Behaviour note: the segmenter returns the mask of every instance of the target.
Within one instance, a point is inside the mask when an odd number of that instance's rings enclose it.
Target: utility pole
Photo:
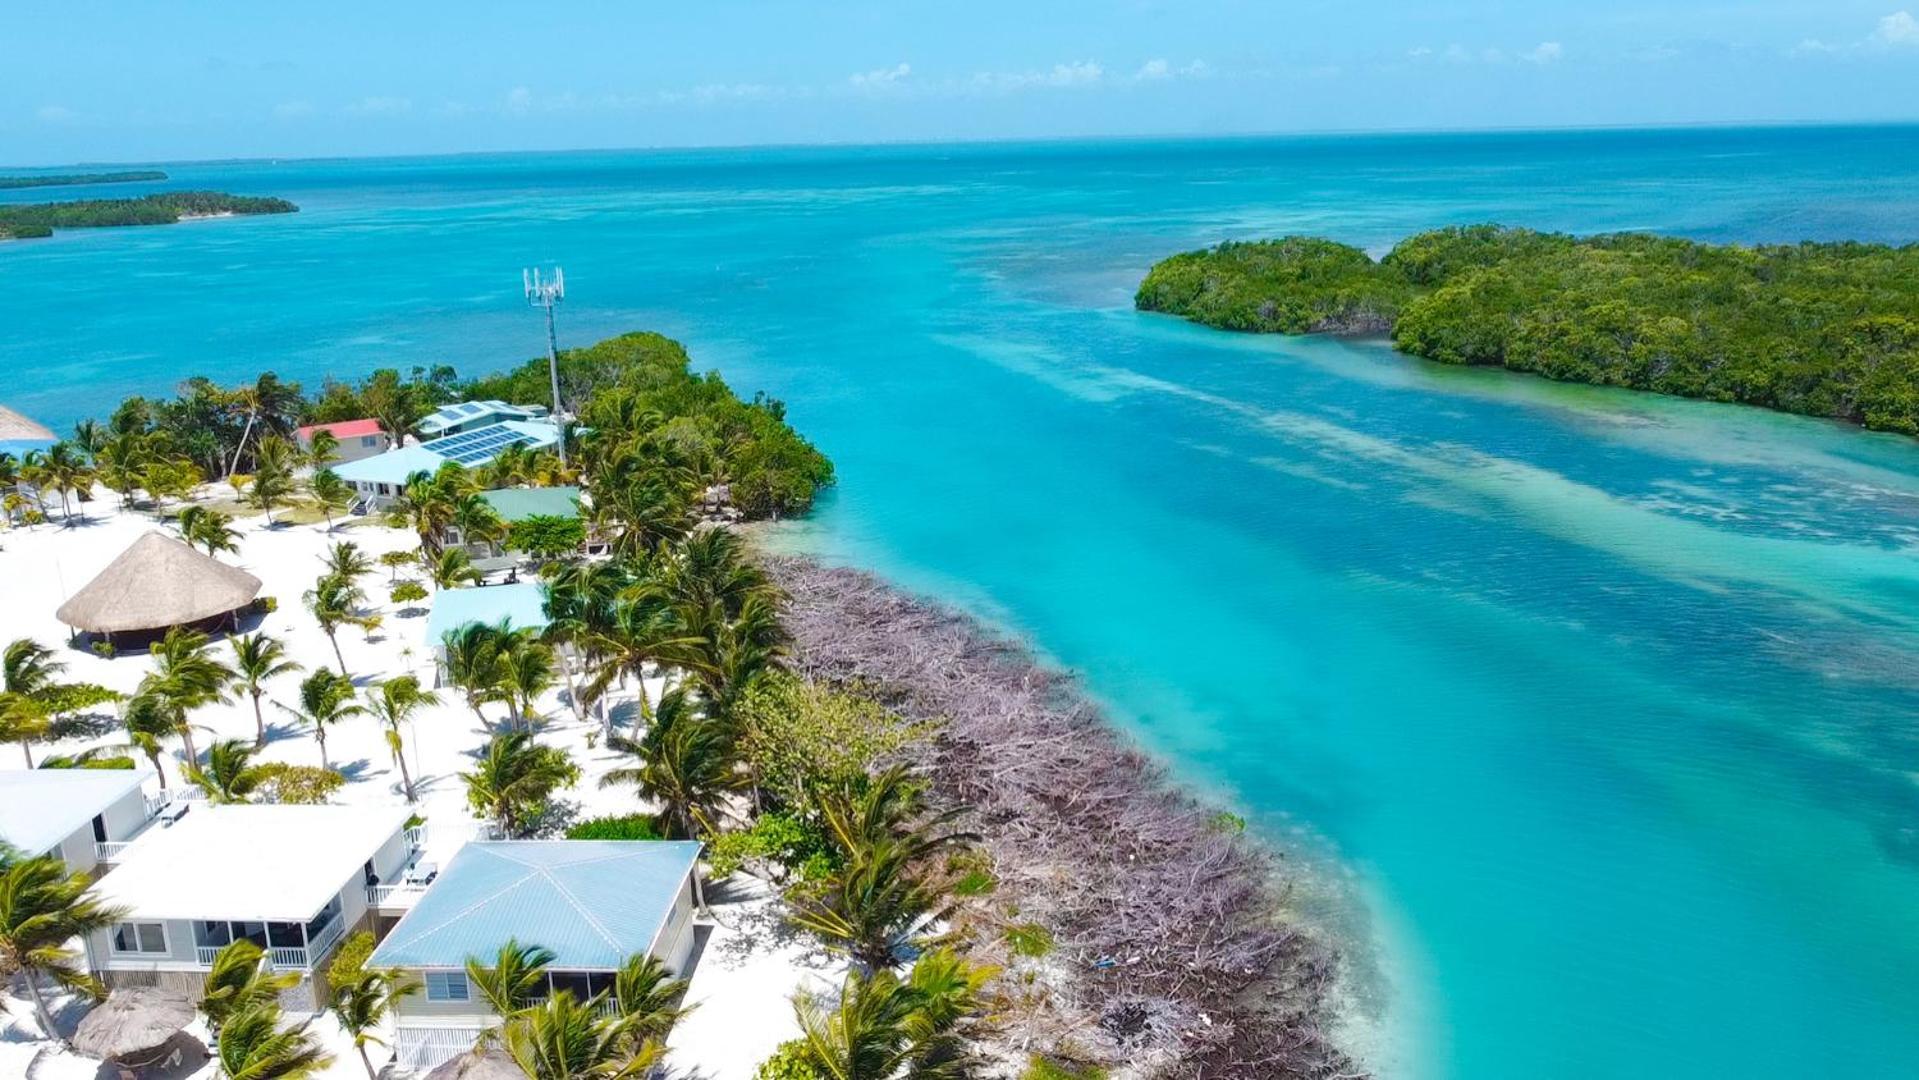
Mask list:
[[[558,370],[555,322],[555,308],[564,298],[564,281],[563,270],[556,266],[550,279],[537,268],[523,270],[523,283],[524,293],[529,304],[544,309],[548,341],[549,369],[552,398],[552,418],[560,437],[557,445],[563,467],[567,464],[567,455]]]

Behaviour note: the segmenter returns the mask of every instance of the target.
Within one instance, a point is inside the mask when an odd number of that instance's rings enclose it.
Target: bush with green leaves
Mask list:
[[[252,768],[258,782],[253,791],[256,802],[309,805],[326,803],[346,782],[345,776],[335,770],[280,762],[269,762]]]
[[[918,739],[927,729],[910,723],[868,697],[809,682],[787,674],[773,673],[756,680],[733,713],[744,734],[741,746],[762,790],[780,805],[804,812],[813,806],[813,793],[825,787],[838,787],[867,775],[882,759]]]
[[[570,840],[657,840],[663,838],[651,814],[632,814],[621,816],[605,816],[588,819],[575,823],[566,830],[565,837]]]
[[[569,555],[577,551],[586,539],[585,524],[577,517],[565,517],[554,515],[532,515],[510,525],[505,543],[507,549],[522,552],[538,560],[547,561]]]
[[[755,1080],[831,1080],[827,1073],[814,1064],[806,1043],[803,1039],[794,1039],[781,1044],[772,1057],[761,1063],[755,1073]]]
[[[1021,1080],[1106,1080],[1107,1071],[1092,1065],[1074,1066],[1035,1054],[1030,1060],[1028,1067],[1021,1075]]]
[[[410,579],[403,579],[390,588],[389,597],[392,603],[403,606],[412,605],[428,599],[429,593],[420,582]]]
[[[768,811],[759,816],[750,828],[722,833],[710,840],[706,854],[714,877],[726,877],[752,862],[769,863],[780,868],[782,877],[796,877],[802,881],[817,881],[832,873],[840,863],[836,850],[818,825],[792,814]]]

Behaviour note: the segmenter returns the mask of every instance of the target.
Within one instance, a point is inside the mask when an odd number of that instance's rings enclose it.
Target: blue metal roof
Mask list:
[[[371,956],[370,965],[412,968],[459,968],[472,956],[488,961],[509,938],[552,950],[554,970],[612,971],[632,955],[647,953],[665,926],[682,885],[694,868],[702,845],[693,841],[554,841],[473,842],[465,845]]]
[[[417,472],[434,473],[446,459],[423,445],[415,444],[389,450],[383,453],[339,465],[333,469],[344,481],[364,483],[387,483],[393,485],[403,485],[410,476]]]
[[[542,629],[548,624],[544,609],[540,582],[519,583],[440,590],[434,597],[426,628],[426,639],[429,645],[437,648],[447,632],[472,623],[498,624],[503,619],[510,620],[512,626]]]

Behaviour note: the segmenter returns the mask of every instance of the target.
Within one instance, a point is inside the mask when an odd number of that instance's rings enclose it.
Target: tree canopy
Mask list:
[[[1902,247],[1844,242],[1745,247],[1631,233],[1582,237],[1481,224],[1430,231],[1407,238],[1377,262],[1356,248],[1306,236],[1221,246],[1171,257],[1149,271],[1135,298],[1139,309],[1172,313],[1218,328],[1262,332],[1390,332],[1398,349],[1445,363],[1495,365],[1566,381],[1618,386],[1844,420],[1876,429],[1919,435],[1919,244]]]

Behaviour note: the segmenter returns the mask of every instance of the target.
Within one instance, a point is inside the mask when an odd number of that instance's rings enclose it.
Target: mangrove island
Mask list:
[[[1451,364],[1494,365],[1565,381],[1624,387],[1843,420],[1877,429],[1919,435],[1919,247],[1840,242],[1746,247],[1630,233],[1581,237],[1489,225],[1430,230],[1403,240],[1379,261],[1349,245],[1301,235],[1255,243],[1229,243],[1164,259],[1150,270],[1135,295],[1137,309],[1175,314],[1215,328],[1252,332],[1389,334],[1398,350]]]
[[[138,170],[104,173],[0,176],[0,190],[58,186],[75,186],[150,181],[163,181],[168,178],[166,172],[155,170]]]
[[[286,200],[272,197],[244,196],[204,191],[162,192],[138,198],[11,205],[0,207],[0,239],[44,238],[56,229],[169,224],[188,218],[288,213],[297,212],[298,206]]]

